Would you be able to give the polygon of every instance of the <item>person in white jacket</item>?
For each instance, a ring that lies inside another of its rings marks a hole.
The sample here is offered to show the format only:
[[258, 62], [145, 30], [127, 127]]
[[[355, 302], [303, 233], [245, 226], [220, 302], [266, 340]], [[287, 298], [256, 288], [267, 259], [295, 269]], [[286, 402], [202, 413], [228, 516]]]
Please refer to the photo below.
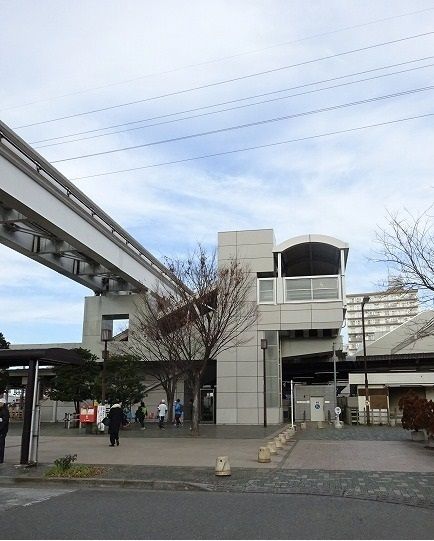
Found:
[[164, 423], [165, 417], [167, 413], [168, 408], [166, 403], [164, 399], [162, 399], [158, 407], [157, 406], [159, 421], [159, 425], [158, 425], [160, 429], [164, 429]]

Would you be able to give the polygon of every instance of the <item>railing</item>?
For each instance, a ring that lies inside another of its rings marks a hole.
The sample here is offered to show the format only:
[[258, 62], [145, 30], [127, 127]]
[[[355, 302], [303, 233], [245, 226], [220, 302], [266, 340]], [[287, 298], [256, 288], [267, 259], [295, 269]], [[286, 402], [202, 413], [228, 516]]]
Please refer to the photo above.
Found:
[[80, 415], [75, 413], [65, 413], [64, 420], [64, 428], [70, 429], [71, 428], [77, 428], [79, 425], [80, 419]]
[[282, 278], [258, 278], [257, 286], [258, 304], [274, 304], [279, 301], [276, 298], [276, 287], [279, 280], [282, 280], [283, 292], [283, 303], [306, 302], [339, 301], [342, 299], [340, 276], [336, 275], [322, 275], [320, 276], [286, 277]]
[[297, 277], [288, 277], [284, 278], [284, 302], [290, 302], [299, 301], [306, 302], [319, 301], [340, 300], [339, 276], [335, 275], [329, 275], [327, 276]]
[[[373, 425], [390, 425], [390, 418], [388, 409], [370, 409], [370, 423]], [[367, 418], [366, 411], [360, 411], [356, 408], [350, 408], [350, 420], [351, 424], [363, 425], [367, 424]]]

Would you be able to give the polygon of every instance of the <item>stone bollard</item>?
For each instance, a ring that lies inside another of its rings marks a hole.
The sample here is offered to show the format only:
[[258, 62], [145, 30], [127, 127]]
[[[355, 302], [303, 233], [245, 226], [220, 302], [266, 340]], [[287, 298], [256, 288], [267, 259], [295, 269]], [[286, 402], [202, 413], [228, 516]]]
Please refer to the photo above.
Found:
[[282, 444], [286, 444], [287, 442], [286, 437], [284, 433], [280, 433], [282, 434], [278, 434], [280, 435], [278, 436]]
[[220, 456], [216, 458], [215, 475], [218, 476], [229, 476], [231, 475], [231, 471], [228, 457], [226, 456]]
[[292, 436], [288, 431], [285, 434], [285, 438], [286, 442], [289, 442], [291, 440]]
[[339, 420], [335, 420], [334, 423], [335, 428], [340, 429], [344, 428], [343, 427], [343, 422]]
[[282, 443], [280, 439], [280, 437], [275, 437], [274, 440], [276, 447], [276, 449], [282, 449], [283, 447]]
[[268, 446], [263, 446], [265, 447], [260, 447], [258, 453], [258, 462], [261, 463], [266, 463], [271, 462], [271, 455], [270, 450]]
[[306, 430], [307, 426], [306, 422], [301, 422], [300, 425], [300, 429], [302, 430]]
[[275, 444], [274, 440], [272, 441], [267, 442], [267, 446], [270, 450], [270, 454], [277, 454], [276, 444]]
[[290, 428], [286, 430], [287, 434], [289, 434], [290, 437], [293, 437], [295, 434], [295, 430], [292, 428]]

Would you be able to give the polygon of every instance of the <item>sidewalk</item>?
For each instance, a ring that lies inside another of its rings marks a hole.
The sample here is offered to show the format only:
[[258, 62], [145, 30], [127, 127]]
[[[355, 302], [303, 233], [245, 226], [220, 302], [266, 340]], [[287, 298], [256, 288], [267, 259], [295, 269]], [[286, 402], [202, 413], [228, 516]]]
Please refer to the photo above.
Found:
[[[200, 438], [192, 438], [187, 428], [176, 429], [170, 426], [163, 432], [153, 425], [142, 431], [135, 427], [121, 432], [120, 447], [109, 448], [107, 435], [77, 434], [77, 430], [67, 430], [55, 425], [44, 427], [40, 439], [39, 465], [35, 468], [18, 468], [20, 439], [14, 426], [7, 438], [6, 464], [0, 466], [0, 484], [23, 483], [66, 483], [81, 486], [104, 486], [111, 485], [155, 489], [317, 494], [396, 502], [426, 507], [434, 507], [434, 451], [410, 440], [409, 434], [400, 428], [380, 427], [347, 427], [338, 431], [333, 428], [297, 432], [295, 439], [272, 457], [272, 463], [261, 464], [257, 462], [258, 449], [279, 432], [278, 427], [239, 426], [202, 426]], [[103, 465], [106, 469], [99, 479], [58, 481], [44, 479], [43, 475], [54, 459], [71, 453], [77, 453], [79, 463]], [[231, 467], [231, 476], [218, 477], [213, 473], [217, 456], [228, 456]]]

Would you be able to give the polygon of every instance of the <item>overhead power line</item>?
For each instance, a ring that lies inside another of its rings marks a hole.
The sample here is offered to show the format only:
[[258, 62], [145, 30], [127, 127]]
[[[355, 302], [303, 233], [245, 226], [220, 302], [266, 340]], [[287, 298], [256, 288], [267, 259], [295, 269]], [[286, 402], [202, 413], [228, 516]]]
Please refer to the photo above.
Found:
[[138, 100], [91, 110], [28, 124], [15, 127], [16, 130], [78, 117], [132, 105], [182, 94], [248, 79], [281, 71], [293, 68], [335, 58], [384, 46], [404, 42], [410, 40], [428, 36], [434, 34], [434, 31], [408, 36], [394, 40], [379, 43], [330, 55], [275, 68], [245, 75], [225, 80], [171, 92]]
[[152, 73], [129, 79], [114, 82], [56, 96], [41, 99], [0, 109], [0, 111], [6, 111], [54, 100], [82, 94], [111, 87], [129, 83], [155, 76], [166, 75], [187, 69], [204, 66], [262, 52], [271, 49], [298, 43], [330, 35], [387, 21], [419, 14], [434, 10], [434, 7], [428, 8], [391, 16], [353, 25], [292, 40], [271, 45], [261, 48], [242, 52], [193, 64], [183, 66], [159, 72]]
[[[45, 148], [55, 146], [92, 139], [99, 138], [126, 132], [140, 130], [161, 125], [183, 121], [240, 109], [305, 95], [342, 87], [409, 72], [434, 66], [434, 62], [430, 64], [424, 65], [375, 76], [324, 87], [261, 101], [208, 112], [159, 122], [152, 124], [148, 124], [102, 134], [98, 134], [72, 139], [65, 141], [59, 141], [43, 145], [36, 145], [40, 142], [50, 141], [69, 136], [62, 136], [38, 141], [30, 142], [37, 149]], [[285, 91], [320, 84], [325, 81], [308, 83], [285, 89]], [[156, 118], [165, 118], [189, 112], [189, 110], [181, 112], [166, 114]], [[217, 106], [220, 104], [216, 104], [192, 109], [191, 111], [199, 110]], [[352, 74], [333, 78], [328, 80], [336, 80], [353, 76], [358, 74]], [[138, 122], [145, 122], [153, 119], [144, 119], [146, 120], [124, 123], [119, 126], [134, 124]], [[226, 103], [235, 103], [239, 101], [243, 101], [254, 98], [250, 97], [231, 101]], [[360, 73], [376, 71], [385, 68], [375, 68]], [[265, 94], [270, 95], [283, 92], [279, 90]], [[100, 131], [107, 128], [102, 128], [95, 130], [89, 130], [87, 133], [94, 131]], [[434, 58], [433, 56], [426, 58]]]
[[129, 150], [170, 143], [205, 136], [262, 125], [309, 115], [316, 114], [359, 105], [373, 102], [417, 93], [434, 89], [434, 85], [425, 87], [403, 91], [391, 94], [369, 98], [353, 102], [332, 106], [314, 110], [257, 121], [218, 129], [161, 140], [99, 152], [80, 155], [53, 161], [51, 163], [60, 163], [104, 155], [122, 152]]
[[325, 137], [369, 129], [423, 118], [434, 116], [433, 112], [419, 115], [397, 119], [389, 121], [350, 128], [343, 130], [339, 130], [298, 138], [282, 141], [260, 145], [236, 149], [198, 156], [154, 164], [119, 170], [99, 173], [78, 177], [71, 178], [70, 180], [74, 181], [129, 172], [158, 167], [177, 164], [204, 159], [261, 149], [293, 143], [317, 139]]

